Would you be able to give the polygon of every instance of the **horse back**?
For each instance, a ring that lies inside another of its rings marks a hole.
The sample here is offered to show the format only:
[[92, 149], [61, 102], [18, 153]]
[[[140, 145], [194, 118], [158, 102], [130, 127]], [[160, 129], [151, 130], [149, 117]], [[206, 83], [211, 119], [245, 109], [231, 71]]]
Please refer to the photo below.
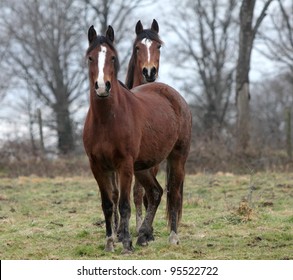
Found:
[[147, 112], [151, 117], [155, 114], [157, 122], [163, 121], [166, 126], [167, 123], [164, 118], [159, 118], [165, 116], [170, 118], [169, 124], [176, 124], [180, 134], [180, 132], [185, 130], [188, 135], [191, 133], [191, 125], [192, 119], [190, 109], [184, 98], [180, 94], [180, 93], [173, 88], [163, 83], [155, 82], [138, 86], [131, 90], [143, 105]]
[[188, 105], [182, 96], [173, 88], [165, 84], [156, 82], [135, 87], [132, 91], [134, 94], [140, 106], [135, 106], [139, 108], [139, 114], [144, 124], [140, 127], [143, 127], [139, 158], [148, 158], [148, 155], [155, 154], [158, 161], [168, 157], [173, 150], [177, 150], [183, 157], [187, 157], [189, 151], [191, 135], [191, 113]]

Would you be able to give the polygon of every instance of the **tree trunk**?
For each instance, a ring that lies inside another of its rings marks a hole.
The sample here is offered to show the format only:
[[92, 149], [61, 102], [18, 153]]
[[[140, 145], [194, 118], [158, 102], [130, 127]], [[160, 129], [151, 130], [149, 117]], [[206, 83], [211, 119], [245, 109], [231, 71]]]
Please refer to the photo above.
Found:
[[237, 91], [237, 110], [238, 114], [237, 125], [237, 151], [240, 152], [244, 152], [247, 150], [250, 137], [249, 131], [250, 129], [250, 108], [249, 101], [250, 97], [249, 88], [249, 81], [243, 83], [241, 87]]
[[62, 104], [58, 103], [55, 107], [56, 120], [57, 124], [58, 149], [60, 153], [60, 154], [65, 155], [69, 154], [73, 152], [74, 152], [74, 140], [72, 122], [70, 116], [69, 109], [67, 104]]
[[292, 159], [292, 146], [291, 129], [291, 109], [289, 106], [287, 109], [286, 107], [285, 114], [286, 132], [286, 145], [287, 155], [289, 159]]
[[39, 128], [40, 143], [40, 147], [41, 155], [44, 155], [45, 151], [44, 145], [43, 128], [42, 116], [41, 109], [38, 108], [37, 111], [38, 124]]
[[249, 102], [250, 98], [249, 85], [249, 76], [251, 53], [253, 41], [254, 36], [252, 26], [253, 12], [255, 1], [244, 0], [241, 7], [240, 14], [240, 23], [239, 46], [239, 52], [237, 65], [236, 80], [236, 90], [237, 118], [237, 148], [236, 146], [238, 152], [243, 152], [247, 149], [250, 137], [249, 132], [249, 125], [250, 113]]
[[29, 106], [29, 113], [28, 111], [29, 117], [29, 131], [31, 143], [32, 151], [33, 156], [36, 156], [37, 154], [37, 150], [34, 137], [33, 128], [34, 123], [34, 119], [32, 115], [30, 105]]
[[250, 109], [249, 102], [250, 98], [249, 83], [249, 75], [251, 56], [254, 38], [259, 27], [266, 14], [266, 11], [272, 0], [268, 0], [265, 2], [262, 10], [256, 21], [255, 25], [253, 27], [253, 14], [256, 0], [243, 0], [240, 11], [240, 22], [239, 45], [239, 52], [236, 71], [236, 91], [237, 117], [237, 137], [236, 148], [237, 152], [244, 153], [247, 149], [249, 144], [250, 136], [249, 132], [250, 128]]

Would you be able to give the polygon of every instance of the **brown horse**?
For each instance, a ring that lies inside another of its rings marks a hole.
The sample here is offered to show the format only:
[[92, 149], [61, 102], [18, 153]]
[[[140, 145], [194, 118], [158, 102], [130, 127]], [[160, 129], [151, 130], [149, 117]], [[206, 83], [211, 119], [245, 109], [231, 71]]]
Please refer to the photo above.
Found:
[[90, 93], [90, 105], [85, 123], [83, 136], [84, 146], [90, 163], [91, 169], [100, 189], [103, 210], [106, 223], [106, 243], [105, 250], [114, 251], [114, 230], [112, 226], [114, 206], [111, 178], [114, 171], [118, 173], [120, 186], [119, 207], [120, 218], [119, 233], [125, 253], [133, 249], [129, 227], [129, 222], [131, 210], [130, 201], [131, 182], [134, 174], [144, 188], [148, 199], [148, 206], [146, 216], [140, 229], [137, 244], [144, 245], [153, 238], [153, 231], [152, 224], [163, 192], [162, 188], [150, 170], [154, 166], [167, 159], [167, 212], [171, 233], [169, 239], [171, 243], [178, 243], [177, 229], [182, 210], [183, 185], [185, 172], [185, 164], [189, 151], [191, 136], [191, 114], [187, 104], [177, 91], [167, 85], [160, 83], [151, 83], [137, 87], [131, 92], [117, 80], [117, 73], [119, 68], [118, 55], [113, 45], [114, 37], [114, 31], [110, 25], [106, 32], [106, 36], [98, 36], [93, 26], [88, 31], [89, 46], [87, 53], [89, 71]]
[[[156, 20], [154, 18], [150, 29], [144, 29], [141, 21], [138, 21], [135, 28], [136, 35], [136, 39], [134, 41], [132, 54], [129, 62], [126, 80], [126, 86], [130, 89], [145, 83], [153, 82], [157, 79], [159, 70], [160, 52], [161, 46], [163, 43], [158, 34], [159, 32], [159, 26]], [[142, 185], [141, 186], [136, 178], [133, 189], [133, 194], [134, 202], [136, 210], [136, 231], [139, 232], [139, 229], [143, 221], [142, 208], [143, 201], [146, 208], [147, 208], [147, 199], [144, 193]], [[156, 175], [158, 171], [158, 166], [153, 168], [154, 175]]]

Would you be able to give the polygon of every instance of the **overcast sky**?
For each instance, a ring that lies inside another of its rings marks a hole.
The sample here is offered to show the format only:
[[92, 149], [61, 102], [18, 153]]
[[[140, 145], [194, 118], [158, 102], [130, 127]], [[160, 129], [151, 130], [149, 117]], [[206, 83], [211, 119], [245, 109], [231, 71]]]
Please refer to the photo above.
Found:
[[[163, 0], [159, 1], [156, 1], [153, 5], [142, 8], [136, 12], [137, 17], [132, 21], [136, 22], [141, 19], [144, 28], [149, 28], [154, 17], [159, 23], [161, 39], [164, 41], [164, 45], [161, 51], [161, 56], [159, 77], [159, 81], [166, 83], [179, 90], [180, 86], [180, 82], [173, 77], [170, 77], [170, 69], [174, 72], [175, 65], [168, 57], [172, 43], [174, 39], [174, 35], [167, 31], [166, 20], [166, 15], [168, 15], [168, 9], [174, 9], [169, 0]], [[250, 77], [250, 81], [253, 83], [259, 81], [265, 77], [268, 78], [276, 75], [275, 65], [258, 52], [256, 49], [260, 49], [265, 47], [260, 44], [260, 42], [256, 40], [252, 55]], [[26, 127], [19, 128], [16, 123], [12, 123], [2, 120], [7, 117], [7, 111], [10, 115], [14, 110], [9, 109], [9, 99], [8, 99], [2, 103], [2, 107], [0, 111], [0, 140], [6, 137], [10, 131], [17, 132], [20, 134], [28, 128]], [[270, 13], [270, 12], [274, 10], [276, 3], [272, 3], [268, 11], [268, 18]], [[263, 24], [268, 24], [269, 19], [265, 17]], [[263, 6], [263, 1], [256, 1], [260, 5], [256, 8]], [[125, 73], [121, 73], [121, 80], [124, 81]], [[134, 31], [131, 40], [135, 39], [135, 35]], [[257, 15], [257, 8], [255, 13]], [[133, 25], [133, 32], [135, 28]], [[4, 109], [5, 105], [7, 108]]]
[[[170, 67], [174, 67], [168, 59], [166, 52], [171, 43], [174, 38], [172, 35], [167, 33], [166, 20], [164, 14], [168, 14], [168, 10], [173, 9], [173, 6], [169, 4], [173, 0], [160, 0], [150, 7], [144, 9], [140, 11], [142, 19], [143, 24], [147, 26], [151, 24], [153, 17], [158, 21], [160, 28], [160, 35], [165, 44], [161, 52], [161, 56], [160, 71], [159, 75], [162, 82], [165, 82], [176, 88], [178, 87], [178, 81], [169, 77], [170, 71]], [[273, 66], [274, 64], [265, 57], [258, 51], [255, 49], [262, 49], [266, 47], [260, 44], [259, 40], [255, 40], [255, 47], [252, 52], [250, 78], [252, 83], [258, 81], [264, 77], [271, 77], [276, 74]], [[269, 19], [268, 18], [270, 14], [276, 7], [277, 3], [272, 3], [267, 12], [267, 18], [264, 19], [263, 24], [268, 24]], [[263, 7], [263, 1], [258, 0], [256, 5], [256, 9], [255, 16], [258, 15], [258, 11]], [[234, 51], [238, 51], [237, 49]]]

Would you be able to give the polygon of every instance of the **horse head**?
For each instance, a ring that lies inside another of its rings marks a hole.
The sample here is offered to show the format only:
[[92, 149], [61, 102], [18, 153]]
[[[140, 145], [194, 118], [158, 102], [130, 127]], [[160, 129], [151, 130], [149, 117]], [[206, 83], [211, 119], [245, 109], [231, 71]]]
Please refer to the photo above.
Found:
[[91, 91], [96, 93], [97, 97], [102, 98], [108, 97], [110, 95], [113, 82], [117, 80], [117, 75], [119, 68], [119, 63], [117, 51], [113, 45], [114, 39], [114, 32], [113, 27], [109, 26], [104, 36], [98, 36], [93, 26], [91, 26], [88, 31], [88, 35], [89, 47], [86, 54], [88, 61], [89, 75]]
[[[155, 81], [158, 76], [160, 57], [160, 49], [163, 43], [158, 35], [159, 31], [159, 26], [156, 20], [154, 18], [150, 29], [144, 29], [141, 21], [138, 21], [136, 25], [135, 30], [137, 36], [134, 42], [132, 56], [130, 61], [126, 84], [130, 88], [137, 85]], [[136, 82], [134, 82], [134, 76], [137, 75], [138, 77]]]

